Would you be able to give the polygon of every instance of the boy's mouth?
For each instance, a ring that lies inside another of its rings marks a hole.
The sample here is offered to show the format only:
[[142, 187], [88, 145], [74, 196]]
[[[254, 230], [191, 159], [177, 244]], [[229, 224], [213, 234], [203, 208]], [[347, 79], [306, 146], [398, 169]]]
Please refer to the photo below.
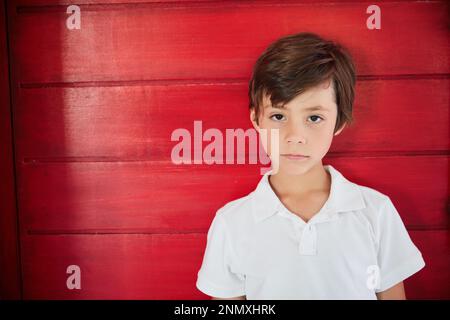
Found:
[[309, 158], [310, 157], [305, 155], [299, 154], [282, 154], [280, 155], [290, 160], [305, 160]]

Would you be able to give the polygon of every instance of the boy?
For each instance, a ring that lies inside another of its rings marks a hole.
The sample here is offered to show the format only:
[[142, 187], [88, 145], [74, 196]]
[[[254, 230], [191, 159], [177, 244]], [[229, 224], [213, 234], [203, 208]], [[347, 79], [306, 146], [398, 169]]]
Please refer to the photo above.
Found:
[[[322, 159], [329, 150], [333, 137], [339, 134], [351, 120], [356, 78], [354, 65], [348, 52], [341, 46], [311, 33], [300, 33], [281, 38], [266, 49], [256, 62], [249, 87], [250, 118], [255, 129], [261, 133], [261, 129], [278, 131], [278, 140], [271, 141], [271, 133], [264, 147], [271, 160], [272, 170], [264, 174], [254, 191], [242, 198], [229, 202], [217, 211], [207, 235], [207, 244], [196, 285], [199, 290], [217, 299], [406, 299], [402, 281], [426, 266], [421, 254], [412, 242], [396, 209], [388, 196], [376, 190], [350, 182], [332, 165], [322, 165]], [[271, 154], [272, 144], [278, 144], [279, 154]]]

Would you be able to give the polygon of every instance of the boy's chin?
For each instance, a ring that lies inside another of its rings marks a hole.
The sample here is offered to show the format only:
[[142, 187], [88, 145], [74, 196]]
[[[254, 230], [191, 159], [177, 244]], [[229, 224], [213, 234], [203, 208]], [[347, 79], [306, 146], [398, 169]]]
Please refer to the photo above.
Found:
[[[278, 173], [282, 173], [284, 175], [302, 175], [306, 173], [310, 170], [312, 166], [311, 163], [309, 163], [311, 159], [308, 159], [304, 161], [300, 161], [297, 163], [295, 162], [282, 160], [279, 164], [278, 169]], [[272, 171], [277, 171], [275, 166]]]

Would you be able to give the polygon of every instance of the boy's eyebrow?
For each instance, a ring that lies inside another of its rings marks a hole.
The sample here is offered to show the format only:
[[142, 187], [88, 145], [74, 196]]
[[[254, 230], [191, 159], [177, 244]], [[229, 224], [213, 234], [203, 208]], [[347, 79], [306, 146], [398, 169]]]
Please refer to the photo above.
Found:
[[329, 110], [320, 105], [316, 105], [318, 106], [314, 106], [302, 109], [305, 111], [329, 111]]
[[[315, 105], [317, 106], [313, 106], [301, 109], [304, 111], [325, 111], [325, 112], [329, 111], [328, 109], [320, 105]], [[269, 108], [284, 109], [288, 109], [285, 106], [285, 105], [281, 106], [268, 106]]]

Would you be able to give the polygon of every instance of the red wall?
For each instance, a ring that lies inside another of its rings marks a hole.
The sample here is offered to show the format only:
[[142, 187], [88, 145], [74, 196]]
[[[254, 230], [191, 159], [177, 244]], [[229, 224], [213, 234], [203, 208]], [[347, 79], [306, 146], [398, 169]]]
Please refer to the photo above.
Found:
[[13, 143], [11, 123], [10, 93], [9, 80], [9, 72], [7, 42], [6, 16], [4, 2], [0, 0], [0, 300], [7, 299], [19, 299], [21, 296], [19, 248], [17, 229], [17, 217], [15, 187], [14, 170]]
[[[7, 12], [11, 75], [11, 88], [19, 229], [20, 263], [15, 264], [22, 278], [22, 298], [101, 299], [197, 299], [206, 297], [194, 288], [206, 241], [206, 232], [216, 210], [225, 203], [252, 191], [260, 177], [258, 165], [175, 165], [171, 163], [171, 132], [177, 128], [186, 128], [193, 132], [193, 120], [203, 120], [203, 128], [250, 128], [247, 107], [247, 85], [253, 63], [267, 45], [281, 36], [302, 31], [311, 31], [343, 43], [353, 53], [358, 73], [357, 93], [354, 111], [355, 123], [336, 138], [324, 162], [332, 164], [351, 180], [377, 189], [391, 197], [428, 266], [405, 282], [408, 298], [450, 298], [450, 243], [448, 214], [449, 184], [449, 79], [448, 2], [376, 1], [381, 9], [381, 30], [368, 30], [366, 25], [368, 1], [337, 4], [325, 1], [239, 1], [170, 1], [80, 0], [81, 30], [68, 30], [66, 8], [72, 1], [20, 0], [8, 1]], [[81, 268], [81, 290], [66, 288], [66, 267], [74, 264]], [[9, 280], [9, 285], [17, 289], [21, 282]]]

